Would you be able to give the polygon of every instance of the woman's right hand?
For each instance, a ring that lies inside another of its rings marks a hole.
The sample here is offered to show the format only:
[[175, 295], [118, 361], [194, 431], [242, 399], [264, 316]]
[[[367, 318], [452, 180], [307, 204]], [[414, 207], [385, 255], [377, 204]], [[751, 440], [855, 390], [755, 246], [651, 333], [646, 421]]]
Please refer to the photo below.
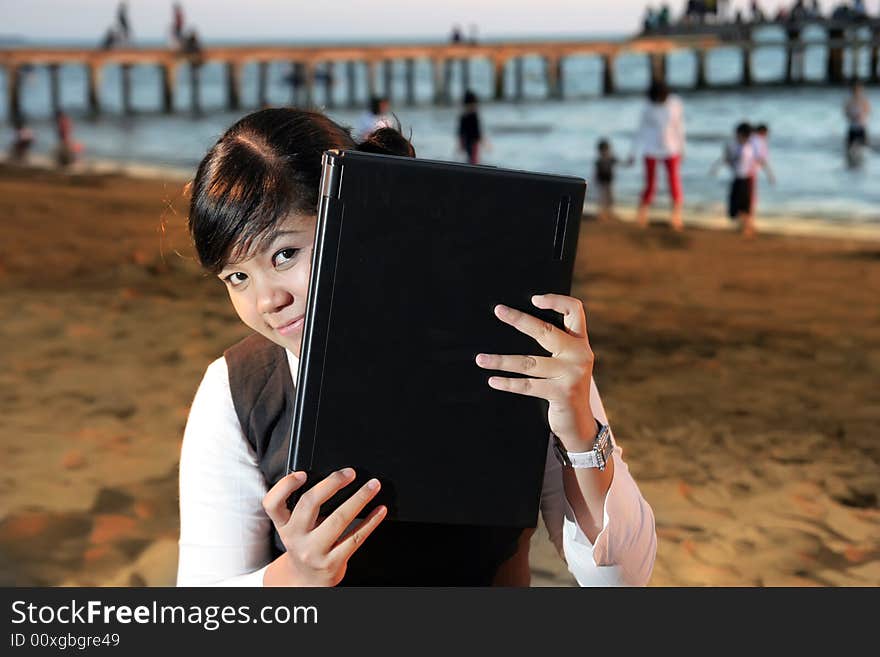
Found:
[[306, 482], [305, 472], [294, 472], [283, 478], [270, 489], [263, 499], [263, 507], [273, 523], [287, 551], [270, 564], [264, 575], [264, 586], [335, 586], [343, 579], [349, 559], [386, 516], [388, 508], [380, 506], [373, 510], [362, 523], [344, 537], [341, 536], [358, 514], [380, 490], [379, 480], [371, 479], [327, 517], [319, 521], [319, 512], [322, 505], [355, 479], [355, 471], [348, 467], [330, 475], [302, 495], [291, 512], [287, 507], [287, 499]]

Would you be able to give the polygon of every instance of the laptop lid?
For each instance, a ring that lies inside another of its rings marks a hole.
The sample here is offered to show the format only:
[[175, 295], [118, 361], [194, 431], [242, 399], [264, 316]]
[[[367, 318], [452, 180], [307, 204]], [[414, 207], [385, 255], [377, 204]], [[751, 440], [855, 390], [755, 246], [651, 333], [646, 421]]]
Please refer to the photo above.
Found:
[[561, 325], [557, 313], [537, 309], [529, 302], [533, 294], [569, 294], [585, 191], [584, 179], [497, 168], [346, 151], [326, 153], [292, 427], [289, 471], [306, 470], [310, 480], [297, 496], [335, 470], [349, 465], [357, 470], [357, 480], [328, 502], [322, 512], [329, 513], [370, 477], [379, 477], [383, 489], [364, 514], [380, 503], [389, 506], [389, 517], [407, 521], [526, 527], [536, 524], [549, 432], [546, 401], [491, 389], [486, 382], [493, 373], [475, 365], [476, 353], [547, 355], [535, 341], [496, 319], [492, 310], [499, 302]]

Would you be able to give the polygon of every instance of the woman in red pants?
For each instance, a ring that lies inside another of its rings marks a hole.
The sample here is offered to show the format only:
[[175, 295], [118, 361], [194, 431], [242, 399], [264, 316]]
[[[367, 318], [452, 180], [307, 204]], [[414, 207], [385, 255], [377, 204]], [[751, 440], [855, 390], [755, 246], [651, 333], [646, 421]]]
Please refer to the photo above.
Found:
[[657, 163], [662, 163], [666, 170], [673, 204], [671, 223], [674, 230], [681, 231], [683, 227], [681, 214], [683, 198], [680, 171], [680, 164], [684, 154], [685, 139], [684, 116], [682, 101], [675, 95], [670, 93], [663, 82], [656, 81], [651, 84], [648, 95], [649, 100], [642, 113], [639, 128], [635, 135], [632, 160], [640, 152], [644, 158], [645, 184], [641, 197], [637, 217], [640, 227], [646, 227], [648, 223], [648, 210], [655, 192]]

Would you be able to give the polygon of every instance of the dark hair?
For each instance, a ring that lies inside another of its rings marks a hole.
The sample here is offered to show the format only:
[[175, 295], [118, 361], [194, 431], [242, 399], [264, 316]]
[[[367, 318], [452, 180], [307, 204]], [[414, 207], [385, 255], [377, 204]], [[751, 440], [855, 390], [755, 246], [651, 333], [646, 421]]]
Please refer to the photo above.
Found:
[[742, 122], [737, 125], [735, 129], [735, 133], [740, 136], [749, 136], [752, 132], [752, 126], [746, 122]]
[[463, 105], [478, 104], [478, 97], [474, 92], [470, 90], [466, 90], [463, 99]]
[[362, 142], [358, 144], [357, 150], [364, 152], [397, 155], [411, 157], [415, 157], [416, 153], [414, 148], [410, 141], [397, 129], [389, 127], [381, 127], [373, 132]]
[[658, 104], [663, 103], [667, 100], [669, 93], [667, 85], [661, 81], [657, 80], [652, 82], [648, 91], [648, 96], [651, 102]]
[[598, 151], [602, 151], [606, 150], [610, 148], [610, 145], [608, 140], [603, 138], [598, 141], [597, 145]]
[[759, 124], [754, 127], [754, 131], [759, 134], [765, 134], [770, 131], [769, 130], [768, 126], [766, 124], [760, 123], [762, 124]]
[[[272, 239], [275, 226], [291, 214], [313, 215], [317, 210], [322, 157], [326, 150], [360, 149], [394, 155], [409, 155], [414, 153], [411, 145], [400, 133], [390, 128], [384, 128], [374, 133], [360, 147], [356, 145], [349, 131], [321, 113], [290, 108], [268, 108], [251, 113], [238, 121], [223, 134], [202, 160], [192, 183], [188, 226], [201, 266], [215, 274], [265, 241]], [[397, 140], [390, 133], [397, 133]]]

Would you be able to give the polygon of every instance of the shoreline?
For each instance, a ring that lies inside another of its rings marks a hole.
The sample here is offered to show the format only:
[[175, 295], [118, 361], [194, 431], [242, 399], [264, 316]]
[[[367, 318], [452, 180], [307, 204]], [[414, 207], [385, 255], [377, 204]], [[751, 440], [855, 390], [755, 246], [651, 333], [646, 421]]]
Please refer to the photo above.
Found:
[[[26, 163], [11, 162], [8, 158], [0, 159], [0, 168], [47, 171], [60, 175], [83, 176], [104, 175], [129, 177], [135, 180], [154, 180], [179, 183], [187, 183], [192, 179], [195, 169], [139, 162], [128, 162], [110, 159], [86, 159], [76, 162], [66, 170], [59, 170], [50, 154], [37, 153], [29, 155]], [[808, 237], [865, 241], [880, 241], [880, 223], [848, 223], [844, 226], [835, 223], [836, 219], [824, 220], [813, 217], [799, 217], [795, 215], [769, 215], [757, 216], [755, 224], [759, 234], [799, 237]], [[737, 224], [726, 217], [703, 211], [689, 211], [685, 205], [684, 220], [685, 228], [698, 228], [722, 232], [737, 232]], [[635, 224], [636, 207], [632, 205], [618, 205], [615, 210], [615, 220]], [[665, 223], [669, 212], [659, 204], [654, 204], [650, 213], [651, 224]], [[594, 218], [593, 203], [588, 200], [581, 215], [585, 218]]]

